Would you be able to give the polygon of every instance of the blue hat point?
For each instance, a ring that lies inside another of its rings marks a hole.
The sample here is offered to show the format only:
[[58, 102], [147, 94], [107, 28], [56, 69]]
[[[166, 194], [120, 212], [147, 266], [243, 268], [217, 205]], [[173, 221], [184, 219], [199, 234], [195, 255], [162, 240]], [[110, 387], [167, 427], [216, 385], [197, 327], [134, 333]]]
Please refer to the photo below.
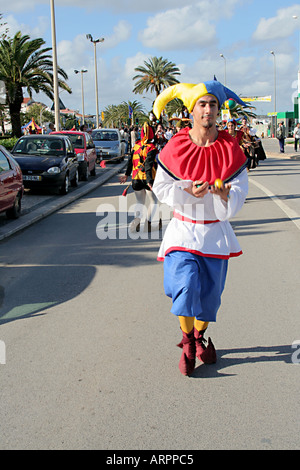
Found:
[[224, 102], [230, 99], [232, 99], [242, 106], [247, 108], [247, 105], [238, 95], [218, 81], [218, 80], [215, 79], [210, 81], [204, 82], [204, 84], [206, 87], [208, 93], [213, 95], [217, 98], [219, 103], [219, 107], [221, 107]]

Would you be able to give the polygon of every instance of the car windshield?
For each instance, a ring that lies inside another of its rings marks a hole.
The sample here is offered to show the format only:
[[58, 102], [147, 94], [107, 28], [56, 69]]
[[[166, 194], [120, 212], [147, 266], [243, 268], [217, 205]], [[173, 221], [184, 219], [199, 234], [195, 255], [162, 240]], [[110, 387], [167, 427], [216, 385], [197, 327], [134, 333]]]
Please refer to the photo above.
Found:
[[84, 149], [84, 139], [83, 135], [73, 134], [67, 134], [67, 133], [63, 135], [67, 135], [71, 141], [74, 147], [74, 148], [79, 149]]
[[100, 141], [118, 141], [118, 136], [117, 132], [111, 131], [107, 131], [102, 130], [98, 131], [93, 131], [91, 135], [93, 140]]
[[22, 138], [18, 141], [14, 150], [14, 154], [23, 154], [33, 156], [49, 155], [60, 156], [64, 155], [63, 141], [60, 139], [48, 139], [36, 137], [37, 138], [29, 138], [31, 139]]

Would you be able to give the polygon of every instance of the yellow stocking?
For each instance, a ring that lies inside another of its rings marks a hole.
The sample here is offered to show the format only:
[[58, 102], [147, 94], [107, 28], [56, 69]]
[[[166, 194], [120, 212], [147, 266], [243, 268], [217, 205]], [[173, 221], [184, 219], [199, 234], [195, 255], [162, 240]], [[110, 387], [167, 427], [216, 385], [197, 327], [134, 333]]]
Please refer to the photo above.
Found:
[[206, 322], [200, 321], [195, 319], [194, 324], [196, 330], [198, 331], [202, 331], [206, 329], [208, 327], [209, 323], [210, 322]]
[[187, 334], [191, 332], [192, 331], [194, 326], [194, 322], [195, 318], [193, 317], [191, 317], [179, 316], [180, 325], [183, 332], [187, 333]]

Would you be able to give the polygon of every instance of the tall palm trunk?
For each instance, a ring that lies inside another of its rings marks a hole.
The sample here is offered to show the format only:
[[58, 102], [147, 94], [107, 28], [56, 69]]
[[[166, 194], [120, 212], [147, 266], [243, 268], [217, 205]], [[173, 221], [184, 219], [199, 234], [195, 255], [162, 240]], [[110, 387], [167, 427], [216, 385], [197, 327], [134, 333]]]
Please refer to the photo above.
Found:
[[22, 101], [23, 103], [23, 96], [22, 87], [18, 86], [16, 91], [13, 97], [10, 97], [7, 93], [7, 97], [6, 97], [11, 119], [12, 133], [13, 136], [19, 137], [22, 135], [21, 124], [21, 116], [20, 116]]

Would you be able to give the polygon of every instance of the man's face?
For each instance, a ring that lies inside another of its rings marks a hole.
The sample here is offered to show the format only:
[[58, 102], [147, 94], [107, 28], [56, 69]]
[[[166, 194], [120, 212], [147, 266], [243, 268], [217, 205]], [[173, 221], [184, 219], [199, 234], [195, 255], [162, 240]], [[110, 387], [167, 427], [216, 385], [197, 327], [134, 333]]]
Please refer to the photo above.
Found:
[[235, 127], [233, 123], [232, 122], [228, 122], [227, 124], [228, 132], [231, 134], [233, 134], [235, 130]]
[[194, 121], [194, 126], [203, 128], [208, 129], [212, 127], [216, 124], [216, 121], [218, 113], [218, 102], [215, 96], [207, 95], [200, 98], [196, 103], [193, 109], [192, 113]]

